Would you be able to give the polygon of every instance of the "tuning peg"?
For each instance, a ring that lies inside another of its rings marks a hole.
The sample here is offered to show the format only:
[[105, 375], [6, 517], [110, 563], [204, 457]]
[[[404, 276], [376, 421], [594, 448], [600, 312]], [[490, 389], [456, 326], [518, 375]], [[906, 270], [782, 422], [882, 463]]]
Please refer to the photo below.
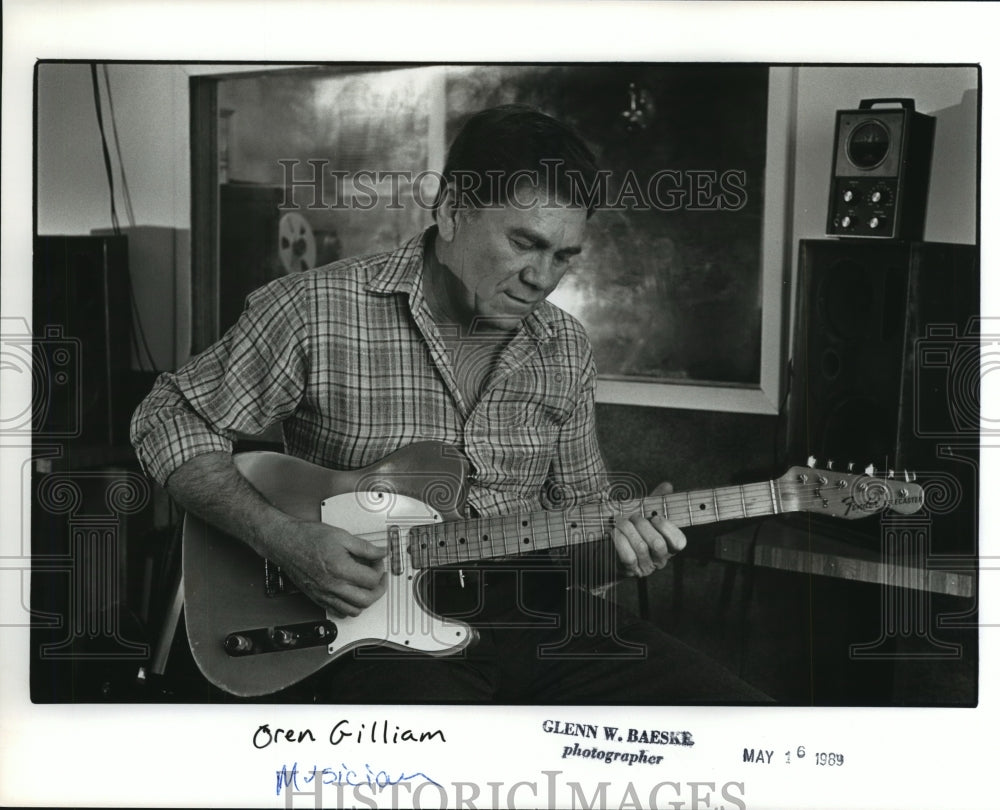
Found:
[[808, 458], [806, 463], [809, 468], [815, 468], [817, 461], [816, 457], [811, 454]]
[[916, 481], [916, 474], [909, 471], [904, 470], [904, 478], [907, 483]]
[[864, 471], [866, 475], [871, 476], [875, 475], [875, 469], [874, 464], [870, 464], [865, 467]]
[[847, 471], [849, 472], [853, 472], [854, 464], [854, 462], [848, 462], [847, 467]]
[[889, 468], [887, 475], [887, 479], [894, 479], [895, 474], [894, 470], [890, 469]]
[[833, 470], [833, 460], [831, 459], [827, 461], [826, 468], [829, 470]]

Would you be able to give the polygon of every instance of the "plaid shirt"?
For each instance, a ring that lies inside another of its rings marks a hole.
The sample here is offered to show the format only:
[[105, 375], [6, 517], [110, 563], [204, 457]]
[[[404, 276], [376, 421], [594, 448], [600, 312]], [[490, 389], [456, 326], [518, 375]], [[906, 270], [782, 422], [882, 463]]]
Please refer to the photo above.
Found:
[[277, 280], [249, 295], [243, 315], [220, 341], [175, 373], [162, 374], [132, 419], [132, 440], [145, 472], [160, 483], [189, 458], [213, 451], [231, 452], [236, 433], [255, 434], [280, 421], [286, 452], [328, 468], [348, 470], [370, 465], [393, 451], [420, 440], [438, 440], [459, 447], [471, 464], [470, 504], [482, 515], [535, 510], [601, 497], [608, 484], [594, 429], [594, 363], [588, 338], [577, 320], [545, 301], [524, 320], [499, 357], [477, 403], [465, 402], [457, 384], [453, 365], [421, 289], [424, 233], [392, 252], [352, 259]]

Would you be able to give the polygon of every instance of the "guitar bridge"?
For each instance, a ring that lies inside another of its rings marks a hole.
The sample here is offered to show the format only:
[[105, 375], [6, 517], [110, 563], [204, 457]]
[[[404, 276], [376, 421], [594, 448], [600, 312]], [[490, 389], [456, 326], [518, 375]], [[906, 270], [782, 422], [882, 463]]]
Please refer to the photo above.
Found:
[[265, 627], [242, 630], [228, 634], [223, 643], [226, 653], [232, 657], [239, 657], [329, 645], [337, 636], [337, 626], [332, 622], [328, 620], [319, 622], [306, 622], [269, 628]]

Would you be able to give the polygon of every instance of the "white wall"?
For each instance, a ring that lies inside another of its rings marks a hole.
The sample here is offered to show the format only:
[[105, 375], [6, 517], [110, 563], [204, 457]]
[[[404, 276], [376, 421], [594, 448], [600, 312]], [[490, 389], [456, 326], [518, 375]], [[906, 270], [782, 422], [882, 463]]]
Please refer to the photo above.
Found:
[[[100, 65], [97, 70], [104, 100], [104, 128], [115, 173], [117, 218], [130, 239], [130, 269], [140, 320], [158, 370], [172, 368], [187, 352], [190, 313], [189, 196], [188, 75], [180, 65], [123, 65], [111, 64], [108, 73], [121, 151], [138, 230], [129, 234], [109, 109]], [[85, 235], [95, 231], [108, 232], [112, 226], [110, 202], [89, 66], [82, 64], [40, 64], [37, 73], [37, 225], [39, 234]]]
[[[130, 187], [137, 224], [185, 228], [190, 225], [188, 133], [188, 76], [180, 65], [128, 65], [110, 64], [108, 70], [122, 155]], [[38, 225], [40, 234], [86, 234], [94, 229], [111, 227], [110, 205], [88, 64], [41, 64], [38, 69]], [[114, 164], [115, 158], [109, 114], [105, 99], [104, 122]], [[120, 194], [117, 201], [119, 219], [126, 225]], [[98, 65], [98, 74], [103, 89], [102, 69]]]
[[793, 213], [791, 230], [792, 248], [796, 247], [800, 238], [824, 237], [833, 149], [836, 110], [856, 109], [861, 100], [867, 98], [901, 97], [914, 99], [916, 110], [937, 117], [925, 233], [925, 240], [969, 244], [975, 243], [976, 182], [977, 74], [975, 68], [918, 67], [803, 67], [797, 69]]
[[[189, 83], [191, 76], [256, 70], [260, 67], [241, 65], [111, 64], [108, 71], [122, 158], [128, 180], [137, 228], [130, 236], [131, 273], [140, 316], [158, 370], [171, 369], [188, 357], [190, 342], [190, 178]], [[37, 228], [40, 235], [83, 235], [111, 229], [110, 201], [88, 64], [40, 64], [37, 73]], [[104, 100], [104, 124], [113, 166], [117, 163], [101, 65], [97, 67]], [[119, 179], [115, 168], [116, 202], [119, 221], [124, 230], [128, 226]]]

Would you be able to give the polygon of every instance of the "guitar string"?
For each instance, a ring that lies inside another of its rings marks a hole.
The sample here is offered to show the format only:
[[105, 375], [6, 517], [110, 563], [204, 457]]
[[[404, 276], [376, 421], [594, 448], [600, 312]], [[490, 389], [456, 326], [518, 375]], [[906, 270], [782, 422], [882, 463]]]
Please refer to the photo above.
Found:
[[[784, 511], [802, 511], [802, 503], [795, 500], [795, 495], [804, 493], [809, 496], [804, 501], [824, 499], [823, 492], [831, 494], [851, 492], [851, 488], [837, 485], [821, 485], [813, 491], [813, 484], [800, 482], [775, 482], [772, 490], [771, 481], [720, 488], [652, 496], [627, 502], [592, 504], [576, 508], [578, 523], [620, 515], [633, 504], [647, 508], [662, 502], [665, 516], [682, 527], [712, 523], [728, 518], [728, 513], [733, 512], [733, 517], [759, 517]], [[561, 510], [542, 510], [541, 512], [511, 513], [506, 515], [412, 526], [410, 530], [427, 529], [432, 537], [438, 526], [444, 535], [444, 554], [454, 553], [454, 562], [476, 559], [483, 555], [471, 554], [464, 558], [456, 538], [465, 536], [458, 527], [476, 522], [478, 533], [474, 542], [460, 544], [467, 546], [468, 551], [477, 548], [483, 550], [481, 538], [490, 544], [488, 557], [506, 556], [521, 551], [521, 544], [515, 539], [513, 549], [508, 539], [508, 527], [503, 524], [526, 523], [532, 527], [528, 534], [534, 534], [539, 531], [534, 524], [544, 515], [546, 532], [549, 536], [548, 548], [556, 547], [551, 543], [551, 518]], [[570, 519], [574, 510], [566, 510], [562, 533], [566, 542], [558, 545], [570, 545], [581, 541], [583, 532], [579, 532], [580, 540], [574, 540], [574, 532], [565, 530], [566, 522], [573, 523]], [[355, 535], [380, 547], [385, 543], [384, 532], [360, 533]], [[499, 554], [495, 544], [498, 524], [504, 547]], [[688, 513], [687, 523], [680, 522], [675, 511], [680, 508]], [[429, 552], [425, 556], [430, 560], [438, 555], [433, 545], [421, 550]], [[778, 501], [787, 500], [791, 495], [791, 503], [771, 503], [771, 493], [775, 493]], [[450, 525], [453, 536], [452, 542], [447, 542], [448, 527]], [[707, 504], [711, 502], [715, 508], [709, 513]], [[694, 503], [699, 504], [697, 513], [691, 508]], [[727, 512], [727, 518], [721, 518], [720, 510]], [[887, 484], [881, 479], [874, 479], [880, 483]]]

